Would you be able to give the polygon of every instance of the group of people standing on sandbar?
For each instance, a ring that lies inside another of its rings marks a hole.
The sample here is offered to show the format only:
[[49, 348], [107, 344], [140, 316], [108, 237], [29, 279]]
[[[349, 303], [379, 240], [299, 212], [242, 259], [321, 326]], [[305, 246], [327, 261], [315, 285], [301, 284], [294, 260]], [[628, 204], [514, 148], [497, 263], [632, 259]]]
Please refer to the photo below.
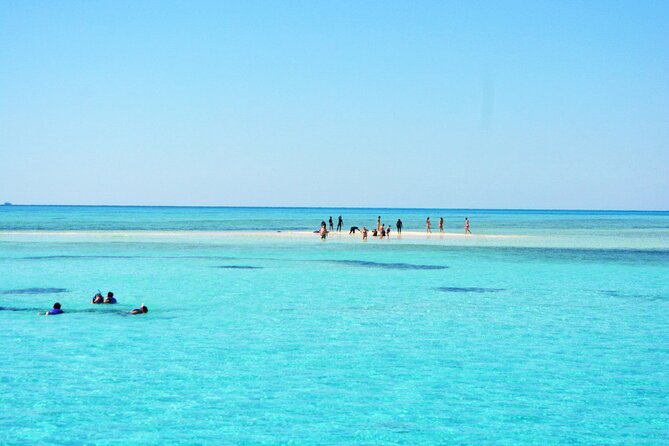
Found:
[[[361, 232], [363, 240], [367, 240], [369, 232], [373, 237], [386, 238], [390, 238], [391, 230], [391, 225], [382, 223], [380, 215], [377, 219], [377, 226], [370, 231], [364, 225], [361, 230], [358, 226], [350, 226], [349, 235], [353, 235], [357, 232]], [[321, 239], [325, 240], [329, 232], [334, 231], [333, 217], [330, 216], [327, 224], [325, 220], [322, 220], [320, 230], [314, 232], [319, 233]], [[395, 226], [398, 236], [401, 236], [403, 225], [402, 219], [398, 219]], [[471, 234], [468, 217], [465, 217], [464, 231], [465, 235]], [[343, 217], [339, 215], [336, 231], [340, 233], [343, 225]], [[427, 217], [426, 224], [426, 234], [432, 234], [430, 217]], [[439, 217], [439, 232], [444, 233], [444, 217]], [[328, 223], [330, 228], [328, 231]]]
[[[467, 216], [466, 218], [465, 216], [464, 232], [466, 236], [466, 234], [471, 234], [469, 221]], [[430, 217], [427, 217], [426, 222], [426, 233], [432, 233]], [[444, 222], [444, 218], [440, 216], [439, 221], [439, 231], [440, 233], [444, 233], [444, 227], [443, 229]]]

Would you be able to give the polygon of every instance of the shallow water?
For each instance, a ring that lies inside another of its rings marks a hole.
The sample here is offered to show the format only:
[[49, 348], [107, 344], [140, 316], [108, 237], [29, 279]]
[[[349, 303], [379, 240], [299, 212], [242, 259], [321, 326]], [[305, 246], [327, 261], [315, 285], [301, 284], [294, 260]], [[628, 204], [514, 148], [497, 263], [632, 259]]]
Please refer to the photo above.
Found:
[[[203, 444], [452, 444], [665, 444], [669, 443], [669, 213], [609, 213], [466, 211], [476, 233], [531, 236], [495, 239], [422, 237], [361, 242], [359, 237], [266, 236], [230, 233], [224, 236], [189, 230], [226, 231], [311, 229], [330, 215], [373, 227], [377, 214], [403, 217], [407, 229], [421, 230], [425, 210], [321, 210], [142, 208], [0, 207], [0, 377], [0, 444], [149, 444], [181, 442]], [[113, 290], [120, 304], [94, 306], [87, 303], [96, 291]], [[60, 316], [38, 316], [58, 299], [66, 313]], [[150, 308], [147, 315], [131, 316], [127, 312], [144, 302]], [[435, 225], [440, 214], [456, 217], [465, 211], [429, 211]], [[181, 231], [177, 237], [160, 231]]]

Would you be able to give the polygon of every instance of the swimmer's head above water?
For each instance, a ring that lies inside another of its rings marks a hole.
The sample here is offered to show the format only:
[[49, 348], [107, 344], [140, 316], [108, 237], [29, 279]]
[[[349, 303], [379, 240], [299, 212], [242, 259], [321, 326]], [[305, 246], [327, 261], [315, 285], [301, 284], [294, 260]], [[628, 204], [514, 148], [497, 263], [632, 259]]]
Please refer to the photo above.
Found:
[[61, 305], [59, 302], [55, 302], [57, 303], [54, 303], [53, 308], [45, 313], [45, 315], [53, 315], [62, 314], [63, 312], [62, 308], [61, 310]]
[[131, 314], [143, 314], [148, 312], [148, 308], [143, 304], [139, 307], [141, 308], [133, 309], [131, 312]]

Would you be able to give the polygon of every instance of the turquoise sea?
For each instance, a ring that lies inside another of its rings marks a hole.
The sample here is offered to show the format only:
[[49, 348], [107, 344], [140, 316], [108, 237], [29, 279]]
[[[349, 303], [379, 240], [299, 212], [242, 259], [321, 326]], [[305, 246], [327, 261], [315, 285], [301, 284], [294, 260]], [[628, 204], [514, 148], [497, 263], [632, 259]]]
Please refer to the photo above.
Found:
[[[383, 209], [0, 206], [0, 444], [326, 444], [669, 445], [669, 212]], [[350, 225], [374, 227], [378, 216], [394, 225], [402, 217], [406, 234], [401, 238], [363, 240], [347, 234]], [[345, 233], [322, 240], [310, 232], [329, 216], [343, 215]], [[95, 306], [88, 303], [97, 291], [113, 291], [120, 304]], [[56, 301], [63, 303], [64, 315], [40, 317]], [[133, 317], [127, 312], [145, 302], [150, 311]], [[472, 237], [461, 236], [465, 215], [471, 220]], [[433, 235], [423, 235], [426, 216], [432, 217]], [[447, 235], [438, 235], [438, 217], [444, 216]]]

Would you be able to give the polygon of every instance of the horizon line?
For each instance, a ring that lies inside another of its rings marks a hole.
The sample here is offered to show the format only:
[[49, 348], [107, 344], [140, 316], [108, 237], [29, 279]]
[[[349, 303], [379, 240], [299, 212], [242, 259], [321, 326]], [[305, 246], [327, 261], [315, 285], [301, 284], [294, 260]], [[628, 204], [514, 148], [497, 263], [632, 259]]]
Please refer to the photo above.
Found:
[[440, 207], [391, 207], [383, 206], [379, 207], [359, 206], [316, 206], [256, 205], [249, 206], [239, 205], [163, 205], [129, 204], [41, 204], [19, 203], [4, 202], [0, 207], [1, 208], [17, 206], [34, 207], [95, 207], [126, 208], [130, 207], [155, 208], [231, 208], [254, 209], [389, 209], [412, 210], [442, 210], [457, 211], [461, 210], [468, 211], [552, 211], [575, 212], [652, 212], [660, 213], [669, 211], [669, 209], [664, 210], [658, 209], [610, 209], [602, 208], [596, 209], [574, 208], [488, 208]]

